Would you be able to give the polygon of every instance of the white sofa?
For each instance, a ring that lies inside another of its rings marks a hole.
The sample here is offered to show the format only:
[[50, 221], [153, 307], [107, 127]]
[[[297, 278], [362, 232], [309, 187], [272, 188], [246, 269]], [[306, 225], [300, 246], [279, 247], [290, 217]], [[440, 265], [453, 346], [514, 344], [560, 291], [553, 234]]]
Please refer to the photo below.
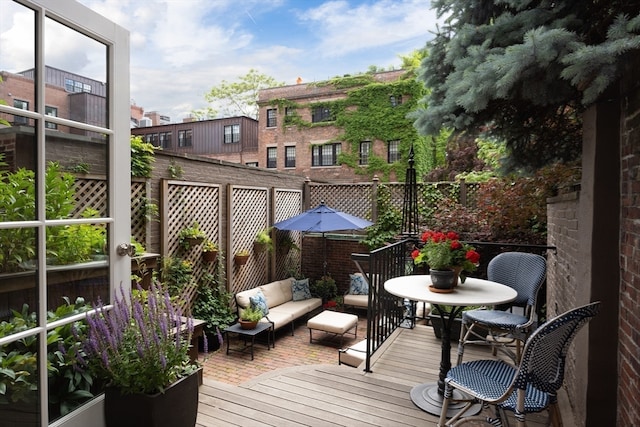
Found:
[[255, 296], [260, 290], [264, 294], [267, 304], [269, 312], [261, 321], [266, 322], [273, 322], [274, 331], [290, 323], [293, 336], [295, 320], [310, 313], [322, 308], [322, 302], [321, 298], [310, 298], [297, 301], [293, 300], [292, 286], [295, 280], [294, 278], [289, 278], [269, 283], [255, 288], [236, 293], [235, 298], [238, 310], [245, 308], [250, 305], [250, 297]]
[[[353, 307], [363, 309], [368, 309], [368, 294], [356, 294], [352, 293], [354, 288], [350, 282], [349, 288], [348, 286], [346, 293], [343, 296], [343, 305], [346, 307]], [[350, 281], [353, 281], [354, 277], [361, 278], [365, 282], [368, 289], [368, 284], [366, 278], [361, 273], [357, 272], [350, 275]]]

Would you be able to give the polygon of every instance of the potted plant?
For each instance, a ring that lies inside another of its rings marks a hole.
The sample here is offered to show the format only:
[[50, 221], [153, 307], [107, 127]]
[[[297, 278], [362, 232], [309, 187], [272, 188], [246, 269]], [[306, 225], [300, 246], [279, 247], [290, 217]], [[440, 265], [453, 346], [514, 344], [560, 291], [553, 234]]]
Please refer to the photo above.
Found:
[[204, 332], [207, 338], [208, 349], [204, 349], [204, 340], [202, 340], [203, 350], [216, 350], [222, 343], [222, 336], [221, 331], [234, 323], [236, 319], [236, 313], [231, 304], [233, 298], [233, 294], [227, 291], [224, 285], [224, 273], [220, 272], [225, 262], [218, 257], [218, 266], [215, 274], [206, 273], [199, 284], [195, 301], [192, 310], [193, 317], [204, 321]]
[[254, 250], [257, 252], [271, 251], [273, 248], [273, 243], [271, 235], [271, 228], [267, 228], [260, 231], [256, 236], [254, 242]]
[[187, 227], [181, 230], [179, 234], [179, 242], [185, 249], [189, 249], [202, 243], [205, 239], [206, 235], [200, 228], [198, 222], [194, 221], [190, 227]]
[[426, 230], [421, 236], [422, 248], [413, 250], [411, 255], [416, 265], [428, 265], [433, 287], [439, 290], [445, 290], [450, 289], [456, 285], [459, 275], [463, 283], [466, 278], [466, 273], [474, 272], [479, 262], [480, 256], [471, 245], [460, 242], [458, 234], [452, 231], [446, 232]]
[[89, 358], [89, 366], [94, 375], [106, 383], [104, 404], [106, 427], [147, 426], [153, 427], [186, 426], [195, 426], [198, 403], [199, 367], [190, 361], [189, 350], [193, 328], [192, 319], [182, 317], [180, 311], [171, 301], [169, 294], [153, 282], [149, 291], [138, 290], [126, 295], [123, 289], [116, 296], [111, 311], [101, 304], [96, 307], [96, 313], [87, 315], [88, 328], [84, 348]]
[[335, 280], [331, 276], [326, 275], [315, 281], [310, 287], [311, 294], [316, 297], [321, 298], [324, 304], [333, 299], [337, 296], [337, 288]]
[[216, 243], [208, 239], [203, 242], [202, 248], [202, 256], [204, 262], [211, 263], [215, 262], [218, 254], [218, 247]]
[[264, 317], [262, 310], [254, 306], [250, 305], [245, 308], [240, 310], [239, 322], [242, 329], [254, 329], [259, 321]]
[[249, 256], [249, 254], [248, 250], [240, 250], [234, 254], [234, 260], [236, 264], [240, 266], [245, 264], [248, 260]]

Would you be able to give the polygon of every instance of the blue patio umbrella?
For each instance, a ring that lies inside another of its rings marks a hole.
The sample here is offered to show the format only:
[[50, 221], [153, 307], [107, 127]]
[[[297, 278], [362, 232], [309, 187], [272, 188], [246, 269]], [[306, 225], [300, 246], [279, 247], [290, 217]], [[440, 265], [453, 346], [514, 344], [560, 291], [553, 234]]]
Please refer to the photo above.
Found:
[[[327, 232], [349, 230], [360, 230], [374, 224], [372, 222], [328, 207], [323, 201], [317, 207], [272, 225], [279, 230], [288, 231], [317, 232], [323, 234]], [[324, 275], [326, 275], [326, 242], [324, 248]]]

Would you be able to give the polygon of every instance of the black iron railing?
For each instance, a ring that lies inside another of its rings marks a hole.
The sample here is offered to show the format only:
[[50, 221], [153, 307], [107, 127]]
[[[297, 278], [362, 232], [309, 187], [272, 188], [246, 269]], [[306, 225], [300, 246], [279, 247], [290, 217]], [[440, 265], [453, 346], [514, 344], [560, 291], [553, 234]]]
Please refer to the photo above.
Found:
[[[370, 372], [371, 364], [371, 357], [399, 326], [406, 324], [406, 312], [407, 308], [404, 301], [400, 298], [392, 295], [384, 290], [384, 283], [391, 278], [418, 273], [410, 256], [410, 251], [414, 246], [415, 240], [407, 239], [375, 250], [367, 254], [352, 254], [351, 257], [359, 270], [366, 278], [369, 284], [367, 319], [367, 343], [365, 371]], [[469, 242], [481, 255], [481, 262], [473, 277], [486, 278], [487, 267], [491, 259], [500, 253], [508, 251], [519, 251], [539, 254], [545, 257], [548, 251], [556, 251], [555, 247], [551, 246], [510, 243], [478, 242]], [[538, 297], [538, 316], [539, 320], [544, 320], [544, 302], [546, 298], [546, 283], [545, 281]], [[410, 310], [415, 310], [415, 303], [411, 302]]]

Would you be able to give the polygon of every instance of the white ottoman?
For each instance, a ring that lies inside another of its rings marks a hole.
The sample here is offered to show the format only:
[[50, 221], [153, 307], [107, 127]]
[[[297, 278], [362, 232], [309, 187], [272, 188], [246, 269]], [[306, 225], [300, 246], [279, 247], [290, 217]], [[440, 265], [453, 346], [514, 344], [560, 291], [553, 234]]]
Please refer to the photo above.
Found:
[[340, 346], [342, 346], [343, 335], [353, 329], [354, 329], [353, 336], [357, 338], [357, 331], [358, 315], [326, 310], [308, 320], [307, 324], [310, 334], [310, 343], [313, 343], [313, 330], [318, 330], [323, 332], [340, 336]]

